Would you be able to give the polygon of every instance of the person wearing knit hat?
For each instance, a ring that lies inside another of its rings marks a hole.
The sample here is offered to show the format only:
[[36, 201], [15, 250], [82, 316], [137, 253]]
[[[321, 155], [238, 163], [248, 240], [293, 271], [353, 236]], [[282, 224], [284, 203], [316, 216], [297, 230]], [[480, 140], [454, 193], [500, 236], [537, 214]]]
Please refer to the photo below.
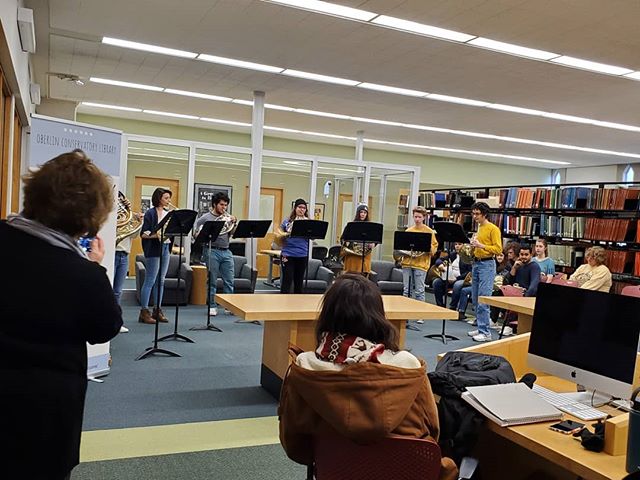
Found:
[[[374, 247], [374, 244], [367, 244], [365, 249], [364, 262], [359, 250], [362, 246], [362, 243], [355, 245], [354, 242], [346, 242], [341, 240], [342, 246], [341, 255], [343, 258], [343, 272], [352, 272], [361, 273], [368, 277], [371, 271], [372, 248]], [[357, 206], [354, 222], [369, 221], [369, 212], [367, 204], [361, 203]]]
[[284, 219], [280, 226], [279, 232], [276, 233], [276, 242], [282, 243], [281, 258], [281, 266], [282, 272], [280, 293], [294, 293], [298, 294], [303, 293], [303, 285], [309, 250], [309, 240], [302, 238], [291, 238], [290, 236], [292, 225], [295, 220], [309, 220], [307, 203], [303, 198], [298, 198], [294, 203], [293, 209], [288, 218]]

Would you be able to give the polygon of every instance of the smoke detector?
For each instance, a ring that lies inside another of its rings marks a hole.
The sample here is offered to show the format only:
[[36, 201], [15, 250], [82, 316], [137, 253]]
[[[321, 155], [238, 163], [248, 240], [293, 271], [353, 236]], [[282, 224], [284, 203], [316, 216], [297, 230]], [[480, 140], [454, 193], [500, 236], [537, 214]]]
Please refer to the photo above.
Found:
[[84, 86], [85, 83], [78, 75], [65, 73], [55, 72], [47, 72], [47, 75], [56, 77], [61, 80], [67, 81], [79, 86]]

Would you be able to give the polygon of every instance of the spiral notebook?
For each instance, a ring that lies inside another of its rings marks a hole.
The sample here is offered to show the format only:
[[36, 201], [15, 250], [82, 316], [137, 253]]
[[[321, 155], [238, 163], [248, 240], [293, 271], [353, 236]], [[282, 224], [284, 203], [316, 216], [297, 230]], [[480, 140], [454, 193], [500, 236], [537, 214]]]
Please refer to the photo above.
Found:
[[501, 426], [508, 426], [557, 420], [562, 418], [562, 412], [557, 409], [533, 391], [525, 383], [510, 383], [506, 384], [471, 387], [467, 387], [467, 391], [460, 397], [489, 419]]

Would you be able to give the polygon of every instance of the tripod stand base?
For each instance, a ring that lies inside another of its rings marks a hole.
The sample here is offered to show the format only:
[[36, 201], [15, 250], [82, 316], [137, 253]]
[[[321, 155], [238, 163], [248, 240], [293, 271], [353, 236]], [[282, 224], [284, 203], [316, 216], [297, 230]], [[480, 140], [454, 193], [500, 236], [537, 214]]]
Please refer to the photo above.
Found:
[[459, 338], [452, 335], [446, 334], [440, 333], [442, 334], [432, 334], [424, 335], [424, 338], [437, 339], [441, 339], [441, 340], [445, 345], [447, 342], [447, 340], [460, 340]]
[[168, 350], [155, 347], [148, 347], [143, 353], [138, 356], [135, 360], [140, 360], [152, 355], [156, 354], [160, 354], [172, 357], [181, 357], [181, 355], [174, 352]]
[[212, 324], [207, 324], [207, 325], [192, 327], [188, 330], [193, 331], [198, 331], [205, 330], [217, 332], [222, 332], [222, 330], [218, 327]]
[[195, 343], [194, 341], [187, 337], [181, 334], [177, 333], [173, 333], [162, 337], [158, 339], [158, 341], [171, 340], [182, 340], [188, 343]]

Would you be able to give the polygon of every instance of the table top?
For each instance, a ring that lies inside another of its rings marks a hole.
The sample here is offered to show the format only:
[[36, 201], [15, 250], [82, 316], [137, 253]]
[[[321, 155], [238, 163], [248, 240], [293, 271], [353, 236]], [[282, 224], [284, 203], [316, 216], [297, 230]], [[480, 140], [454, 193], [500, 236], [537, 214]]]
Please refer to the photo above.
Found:
[[482, 303], [510, 310], [519, 313], [533, 315], [535, 306], [536, 298], [534, 297], [517, 297], [495, 296], [480, 296], [478, 300]]
[[[263, 320], [267, 321], [298, 320], [316, 320], [320, 309], [320, 303], [323, 295], [317, 294], [216, 294], [216, 302], [244, 320]], [[457, 312], [413, 299], [397, 295], [383, 295], [383, 299], [386, 315], [389, 320], [400, 320], [413, 319], [436, 320], [448, 319], [453, 320], [458, 318]]]
[[273, 256], [278, 256], [278, 258], [281, 254], [281, 250], [265, 249], [258, 251], [259, 254], [261, 254]]

